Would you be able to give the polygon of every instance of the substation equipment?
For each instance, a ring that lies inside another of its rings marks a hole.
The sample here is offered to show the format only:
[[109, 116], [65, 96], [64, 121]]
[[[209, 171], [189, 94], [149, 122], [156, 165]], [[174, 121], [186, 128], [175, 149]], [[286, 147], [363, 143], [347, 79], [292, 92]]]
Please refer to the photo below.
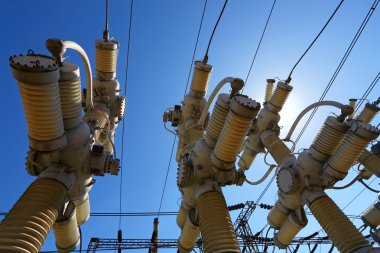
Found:
[[[75, 42], [56, 39], [47, 39], [46, 46], [53, 56], [37, 54], [30, 50], [27, 55], [12, 55], [9, 60], [13, 75], [17, 81], [28, 128], [29, 149], [26, 160], [26, 169], [29, 174], [38, 177], [27, 189], [0, 223], [0, 252], [38, 252], [51, 228], [53, 228], [57, 249], [61, 252], [69, 252], [77, 247], [80, 241], [79, 227], [88, 220], [90, 213], [90, 199], [89, 192], [95, 182], [92, 176], [119, 175], [119, 161], [116, 156], [114, 144], [115, 129], [124, 116], [126, 98], [120, 95], [120, 86], [116, 76], [116, 68], [119, 43], [106, 37], [95, 41], [96, 56], [95, 65], [95, 74], [92, 78], [91, 66], [85, 51]], [[82, 59], [86, 76], [86, 88], [81, 91], [81, 78], [78, 66], [65, 60], [65, 52], [69, 49], [76, 51]]]
[[[178, 241], [178, 250], [183, 253], [191, 252], [200, 233], [205, 252], [240, 252], [238, 241], [236, 236], [222, 191], [222, 187], [228, 185], [241, 185], [245, 182], [256, 185], [264, 181], [271, 171], [276, 168], [278, 199], [269, 213], [267, 219], [269, 225], [277, 231], [274, 237], [274, 244], [281, 249], [287, 248], [300, 230], [308, 225], [304, 205], [307, 205], [315, 217], [339, 251], [345, 253], [378, 252], [359, 231], [328, 195], [324, 190], [334, 188], [335, 183], [344, 179], [353, 165], [359, 163], [365, 166], [358, 178], [367, 179], [374, 174], [378, 177], [380, 170], [379, 157], [364, 148], [379, 136], [380, 130], [369, 124], [379, 110], [378, 103], [367, 103], [362, 111], [354, 118], [355, 100], [346, 105], [333, 101], [321, 101], [308, 106], [298, 116], [285, 139], [280, 139], [279, 114], [293, 88], [287, 81], [278, 81], [274, 90], [275, 79], [268, 79], [263, 106], [241, 93], [244, 83], [241, 79], [228, 77], [219, 82], [207, 101], [205, 97], [213, 66], [196, 60], [190, 91], [184, 98], [182, 105], [176, 105], [164, 113], [164, 122], [171, 122], [176, 129], [175, 134], [179, 137], [176, 159], [179, 165], [177, 179], [177, 184], [182, 196], [182, 201], [177, 217], [177, 224], [182, 231]], [[297, 154], [287, 146], [286, 142], [292, 143], [291, 136], [302, 117], [311, 110], [321, 106], [331, 106], [340, 109], [340, 115], [328, 116], [309, 148]], [[275, 162], [258, 182], [252, 182], [247, 179], [244, 172], [248, 170], [259, 153], [271, 154]], [[210, 117], [207, 110], [222, 86], [226, 84], [231, 84], [231, 94], [221, 93], [217, 97]], [[372, 235], [380, 234], [375, 228], [380, 224], [380, 207], [378, 203], [369, 212], [375, 213], [376, 218]]]

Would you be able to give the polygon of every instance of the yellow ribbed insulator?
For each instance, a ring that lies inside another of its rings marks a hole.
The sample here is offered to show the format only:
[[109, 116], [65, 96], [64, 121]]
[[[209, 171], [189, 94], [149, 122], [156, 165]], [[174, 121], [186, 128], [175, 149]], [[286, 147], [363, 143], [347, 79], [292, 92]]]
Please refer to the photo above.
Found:
[[274, 241], [275, 245], [282, 249], [284, 249], [288, 247], [294, 238], [302, 228], [304, 228], [307, 224], [307, 220], [306, 215], [303, 209], [301, 209], [301, 214], [302, 218], [300, 219], [296, 216], [294, 212], [291, 212], [287, 218], [282, 225], [280, 229], [276, 234], [274, 238]]
[[367, 103], [363, 109], [359, 114], [356, 119], [356, 120], [367, 124], [370, 123], [380, 109], [380, 108], [373, 104]]
[[[81, 120], [81, 85], [79, 72], [79, 68], [78, 66], [68, 62], [64, 62], [60, 69], [60, 75], [59, 86], [61, 105], [63, 121], [66, 129], [78, 126]], [[64, 121], [70, 119], [75, 121], [70, 124], [66, 124], [69, 123]]]
[[310, 205], [310, 209], [313, 214], [329, 237], [337, 248], [339, 252], [344, 253], [349, 253], [354, 251], [360, 248], [369, 247], [369, 243], [353, 224], [332, 200], [327, 196], [323, 196], [313, 201]]
[[376, 139], [379, 134], [380, 133], [378, 129], [367, 124], [358, 123], [354, 123], [352, 126], [350, 131], [342, 142], [339, 146], [337, 150], [332, 157], [328, 160], [328, 164], [327, 168], [329, 175], [331, 168], [343, 174], [347, 174], [348, 170], [356, 160], [363, 150], [368, 144], [371, 140]]
[[84, 201], [80, 203], [76, 203], [74, 202], [76, 209], [76, 215], [77, 225], [79, 226], [83, 224], [89, 219], [90, 213], [90, 202], [88, 193], [85, 195], [87, 196]]
[[264, 101], [265, 103], [269, 102], [270, 99], [273, 93], [273, 88], [275, 81], [274, 79], [267, 79], [267, 83], [265, 92], [265, 96]]
[[118, 42], [114, 41], [108, 41], [108, 42], [100, 40], [96, 40], [95, 44], [96, 50], [96, 63], [95, 67], [96, 71], [100, 72], [111, 73], [115, 73], [116, 69], [118, 53], [119, 46]]
[[70, 202], [67, 207], [63, 216], [57, 219], [53, 226], [54, 235], [55, 235], [57, 249], [61, 252], [70, 252], [78, 246], [80, 242], [80, 238], [79, 229], [77, 225], [76, 217], [75, 206]]
[[250, 168], [258, 153], [258, 152], [255, 151], [250, 149], [247, 147], [246, 146], [238, 162], [239, 169], [240, 168], [247, 170]]
[[[325, 161], [333, 154], [337, 147], [344, 137], [349, 127], [343, 123], [339, 121], [336, 117], [332, 116], [328, 116], [324, 124], [315, 138], [310, 148], [310, 152], [314, 158]], [[315, 151], [319, 152], [321, 154], [315, 154]]]
[[267, 221], [270, 226], [278, 230], [279, 229], [280, 229], [282, 225], [287, 218], [289, 213], [289, 210], [282, 206], [279, 202], [280, 201], [276, 201], [275, 205], [272, 208], [269, 213], [267, 217]]
[[227, 170], [234, 166], [234, 162], [238, 153], [242, 143], [250, 128], [251, 122], [256, 115], [260, 107], [260, 104], [255, 102], [255, 101], [243, 96], [236, 96], [231, 100], [230, 110], [228, 113], [227, 118], [224, 124], [221, 132], [212, 154], [211, 159], [214, 165], [220, 169]]
[[375, 228], [380, 225], [380, 204], [378, 201], [377, 203], [371, 206], [365, 211], [361, 217], [364, 223], [372, 228]]
[[357, 161], [362, 164], [365, 168], [369, 170], [373, 173], [378, 177], [380, 177], [380, 158], [377, 156], [366, 150], [364, 150], [358, 158]]
[[212, 65], [206, 64], [201, 61], [195, 61], [193, 74], [190, 91], [190, 95], [193, 97], [199, 98], [204, 96], [205, 95], [207, 91], [210, 78], [212, 69]]
[[47, 141], [56, 139], [63, 135], [64, 131], [61, 111], [59, 90], [58, 87], [58, 83], [54, 83], [41, 85], [32, 85], [25, 83], [19, 82], [19, 89], [22, 101], [24, 105], [24, 110], [28, 126], [29, 137], [39, 141]]
[[201, 195], [200, 195], [197, 201], [197, 212], [199, 220], [205, 253], [220, 252], [240, 252], [239, 246], [226, 203], [222, 193], [218, 192], [207, 192]]
[[64, 129], [61, 110], [58, 82], [59, 76], [59, 71], [54, 59], [50, 57], [41, 55], [33, 55], [19, 56], [11, 57], [10, 62], [13, 74], [18, 83], [20, 94], [28, 127], [29, 139], [29, 143], [31, 147], [39, 151], [50, 151], [62, 148], [66, 145], [66, 139], [64, 133]]
[[280, 111], [282, 108], [290, 92], [292, 91], [293, 87], [287, 84], [279, 81], [274, 92], [269, 101], [269, 104], [273, 105], [276, 111]]
[[221, 93], [218, 97], [213, 109], [210, 120], [207, 126], [205, 142], [213, 149], [218, 139], [223, 127], [226, 118], [229, 110], [229, 107], [230, 99], [228, 94]]
[[187, 251], [192, 251], [190, 250], [194, 247], [199, 234], [199, 226], [196, 225], [192, 223], [189, 217], [187, 217], [186, 221], [183, 228], [180, 236], [178, 240], [179, 248], [180, 250], [181, 248]]
[[278, 164], [279, 164], [292, 153], [290, 150], [280, 138], [272, 131], [267, 131], [263, 133], [262, 132], [261, 139], [264, 146], [268, 151], [276, 162]]
[[184, 226], [188, 216], [189, 212], [189, 210], [187, 210], [184, 206], [183, 202], [182, 202], [179, 210], [177, 215], [176, 222], [179, 228], [183, 229]]
[[57, 218], [59, 213], [63, 208], [67, 198], [67, 189], [65, 185], [53, 179], [36, 179], [28, 188], [0, 223], [0, 252], [19, 252], [38, 253], [47, 235]]

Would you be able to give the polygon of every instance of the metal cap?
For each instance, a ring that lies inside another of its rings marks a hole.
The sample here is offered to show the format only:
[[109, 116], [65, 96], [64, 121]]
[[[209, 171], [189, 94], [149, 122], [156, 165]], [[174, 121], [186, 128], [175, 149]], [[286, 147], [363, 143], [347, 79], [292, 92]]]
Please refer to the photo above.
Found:
[[203, 61], [195, 61], [194, 64], [195, 68], [203, 71], [210, 72], [211, 72], [213, 67], [211, 67], [213, 66], [208, 64], [201, 62]]
[[13, 75], [17, 81], [27, 83], [40, 84], [44, 84], [57, 82], [59, 78], [58, 65], [53, 58], [48, 56], [35, 54], [27, 54], [29, 55], [10, 56], [9, 60]]
[[260, 108], [260, 103], [257, 102], [245, 96], [237, 96], [233, 97], [230, 106], [231, 109], [234, 113], [247, 118], [253, 119], [257, 114]]
[[220, 93], [222, 94], [219, 94], [216, 102], [218, 105], [226, 109], [230, 108], [229, 107], [230, 102], [230, 98], [229, 94], [224, 93]]
[[375, 139], [379, 136], [380, 132], [380, 130], [372, 125], [359, 122], [354, 122], [351, 127], [351, 131], [357, 135], [363, 138], [371, 140]]
[[72, 63], [68, 62], [63, 62], [59, 72], [60, 72], [60, 81], [67, 81], [77, 79], [80, 77], [80, 73], [79, 68], [78, 66]]
[[96, 40], [95, 42], [95, 46], [103, 49], [114, 50], [118, 49], [120, 46], [120, 44], [116, 41], [112, 40], [108, 41], [100, 40]]

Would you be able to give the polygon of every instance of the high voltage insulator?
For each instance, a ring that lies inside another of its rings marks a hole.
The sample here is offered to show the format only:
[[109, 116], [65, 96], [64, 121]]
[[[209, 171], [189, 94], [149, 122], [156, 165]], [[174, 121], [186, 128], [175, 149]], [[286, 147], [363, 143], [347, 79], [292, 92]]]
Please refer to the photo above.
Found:
[[272, 205], [264, 204], [262, 204], [262, 203], [258, 205], [260, 208], [269, 210], [273, 208], [273, 206]]
[[[117, 175], [119, 171], [119, 161], [116, 157], [114, 136], [117, 125], [124, 115], [125, 97], [119, 96], [120, 88], [116, 76], [117, 53], [119, 44], [114, 40], [96, 41], [96, 76], [92, 79], [91, 68], [87, 55], [81, 46], [74, 42], [57, 39], [49, 39], [46, 43], [47, 49], [52, 53], [53, 57], [37, 54], [30, 50], [28, 54], [10, 57], [10, 65], [14, 76], [18, 83], [28, 127], [30, 150], [27, 156], [26, 166], [29, 174], [38, 177], [25, 192], [1, 223], [0, 230], [0, 251], [9, 252], [17, 248], [21, 251], [35, 253], [39, 251], [50, 229], [53, 228], [57, 247], [61, 252], [67, 252], [76, 248], [80, 240], [80, 233], [78, 227], [87, 221], [90, 215], [90, 201], [89, 192], [94, 182], [92, 175], [103, 175], [107, 173]], [[64, 61], [66, 49], [71, 49], [79, 53], [83, 62], [86, 76], [87, 87], [85, 96], [81, 94], [80, 72], [77, 65]], [[85, 115], [82, 115], [82, 96]]]
[[228, 210], [230, 211], [239, 210], [237, 209], [242, 209], [244, 207], [244, 203], [241, 203], [237, 204], [228, 206]]

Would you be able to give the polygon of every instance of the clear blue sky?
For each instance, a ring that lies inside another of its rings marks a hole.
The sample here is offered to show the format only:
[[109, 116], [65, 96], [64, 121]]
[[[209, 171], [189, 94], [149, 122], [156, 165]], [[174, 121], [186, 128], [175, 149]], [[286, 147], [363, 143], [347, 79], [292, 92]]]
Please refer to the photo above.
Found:
[[[135, 0], [131, 44], [125, 132], [123, 199], [122, 212], [150, 212], [158, 209], [173, 138], [163, 127], [162, 116], [165, 109], [179, 103], [182, 99], [204, 1], [152, 0]], [[52, 37], [76, 41], [85, 49], [94, 64], [94, 40], [101, 38], [104, 27], [104, 0], [30, 1], [15, 0], [2, 2], [0, 10], [0, 28], [2, 41], [0, 49], [0, 82], [3, 88], [0, 103], [2, 114], [2, 143], [0, 150], [2, 177], [0, 185], [0, 211], [8, 211], [34, 178], [25, 171], [25, 158], [28, 147], [26, 125], [16, 81], [12, 77], [8, 61], [10, 55], [24, 53], [29, 49], [46, 55], [45, 40]], [[286, 78], [292, 66], [324, 24], [337, 5], [339, 0], [278, 0], [245, 91], [252, 98], [262, 103], [264, 95], [265, 79], [275, 77]], [[283, 127], [281, 136], [285, 136], [290, 125], [300, 111], [309, 104], [318, 100], [355, 33], [374, 0], [346, 0], [322, 36], [294, 72], [292, 84], [294, 89], [283, 111], [280, 123]], [[231, 0], [228, 4], [213, 41], [209, 54], [209, 63], [214, 66], [210, 90], [224, 77], [231, 76], [245, 78], [271, 6], [273, 1], [243, 0]], [[380, 10], [376, 10], [348, 60], [325, 99], [346, 103], [349, 98], [360, 98], [380, 69], [379, 30]], [[121, 44], [117, 76], [121, 84], [124, 85], [130, 0], [110, 0], [110, 34]], [[90, 193], [92, 212], [119, 212], [119, 177], [107, 176], [98, 179]], [[92, 217], [83, 227], [83, 248], [87, 248], [90, 237], [116, 238], [118, 227], [118, 218]], [[130, 218], [125, 216], [122, 220], [123, 235], [127, 238], [151, 238], [153, 217]], [[211, 32], [224, 0], [209, 0], [197, 52], [196, 60], [203, 56]], [[224, 190], [228, 205], [256, 199], [265, 186], [265, 182], [260, 186], [229, 187]], [[176, 185], [176, 164], [173, 158], [163, 204], [162, 211], [177, 211], [180, 195]], [[308, 147], [325, 118], [337, 110], [326, 109], [319, 110], [296, 148]], [[359, 214], [376, 199], [376, 194], [365, 190], [356, 201], [345, 209], [346, 214]], [[176, 239], [180, 232], [173, 217], [160, 217], [160, 239]], [[344, 207], [364, 186], [354, 185], [347, 190], [328, 192], [340, 207]], [[250, 224], [254, 233], [265, 225], [267, 211], [259, 209], [251, 217]], [[267, 168], [262, 161], [263, 157], [259, 156], [247, 176], [253, 180], [259, 178]], [[274, 183], [262, 200], [266, 204], [274, 204], [276, 196], [276, 187]], [[299, 235], [307, 235], [321, 228], [310, 216], [308, 226]], [[51, 233], [42, 250], [55, 250], [54, 239]], [[121, 126], [116, 137], [116, 150], [121, 151]], [[379, 84], [368, 97], [375, 100], [380, 94]], [[81, 65], [79, 58], [69, 51], [69, 60]], [[340, 185], [352, 178], [356, 172], [352, 171]], [[379, 188], [377, 178], [371, 185]], [[231, 213], [233, 221], [239, 211]], [[378, 124], [380, 118], [376, 117], [373, 124]], [[160, 252], [175, 252], [163, 248]], [[356, 220], [356, 225], [360, 226], [362, 221]]]

